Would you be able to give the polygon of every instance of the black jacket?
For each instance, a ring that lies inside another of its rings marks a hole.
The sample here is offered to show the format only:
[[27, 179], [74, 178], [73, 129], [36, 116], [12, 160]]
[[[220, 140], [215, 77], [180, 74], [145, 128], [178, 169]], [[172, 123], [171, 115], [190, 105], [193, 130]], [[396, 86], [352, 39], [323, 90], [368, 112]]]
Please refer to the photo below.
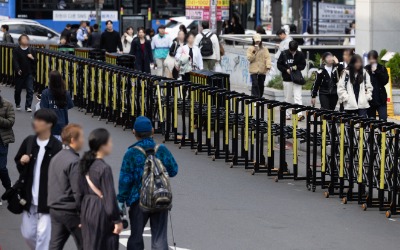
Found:
[[145, 41], [145, 45], [144, 52], [142, 52], [141, 46], [139, 38], [135, 38], [132, 42], [131, 45], [131, 49], [130, 54], [135, 56], [135, 69], [142, 72], [151, 73], [150, 64], [151, 63], [153, 63], [153, 57], [152, 52], [151, 45], [150, 41], [146, 39]]
[[68, 44], [71, 42], [71, 32], [72, 34], [71, 30], [69, 30], [65, 28], [62, 32], [61, 35], [61, 37], [65, 37], [67, 45]]
[[119, 33], [116, 31], [108, 32], [110, 31], [105, 30], [101, 35], [101, 40], [100, 45], [101, 49], [107, 50], [105, 51], [109, 53], [113, 53], [117, 52], [117, 47], [122, 53], [123, 49], [121, 39]]
[[337, 95], [337, 84], [340, 78], [339, 70], [337, 65], [333, 65], [335, 66], [332, 66], [332, 71], [330, 76], [328, 72], [323, 65], [319, 70], [318, 68], [316, 79], [312, 87], [311, 93], [313, 98], [315, 98], [318, 94], [329, 95]]
[[[37, 62], [36, 56], [32, 48], [30, 47], [29, 47], [25, 50], [24, 50], [19, 46], [13, 50], [13, 56], [12, 60], [14, 71], [16, 72], [16, 76], [19, 76], [18, 73], [21, 70], [22, 73], [21, 76], [22, 77], [34, 74], [36, 70], [36, 60]], [[33, 60], [29, 58], [28, 59], [28, 54], [32, 54], [35, 59]]]
[[94, 31], [89, 35], [88, 40], [88, 47], [94, 48], [96, 49], [100, 49], [101, 37], [101, 33], [98, 31]]
[[389, 76], [386, 68], [382, 65], [378, 64], [377, 69], [373, 72], [372, 73], [371, 65], [366, 65], [365, 70], [369, 73], [371, 81], [372, 87], [373, 85], [372, 99], [370, 102], [371, 107], [372, 106], [379, 106], [385, 104], [387, 101], [387, 95], [385, 87], [389, 80]]
[[[173, 41], [173, 42], [170, 48], [169, 55], [173, 57], [175, 57], [176, 53], [180, 46], [180, 44], [177, 39], [176, 37]], [[184, 45], [186, 44], [185, 42]]]
[[292, 81], [290, 74], [287, 73], [287, 69], [292, 68], [294, 67], [292, 66], [296, 66], [296, 70], [300, 70], [301, 71], [305, 69], [306, 65], [306, 61], [303, 53], [299, 51], [296, 52], [294, 56], [290, 52], [288, 49], [280, 54], [280, 56], [277, 62], [277, 66], [278, 68], [282, 73], [283, 81], [290, 82]]
[[[36, 142], [37, 136], [28, 136], [22, 143], [14, 159], [16, 163], [18, 170], [22, 177], [25, 181], [25, 198], [27, 202], [25, 208], [28, 212], [31, 205], [32, 199], [32, 190], [34, 175], [34, 168], [35, 164], [39, 151], [39, 147]], [[53, 157], [62, 149], [62, 143], [53, 136], [51, 136], [47, 145], [44, 157], [42, 162], [40, 174], [39, 192], [38, 205], [38, 213], [49, 213], [49, 208], [47, 204], [48, 186], [48, 171], [50, 162]], [[27, 148], [29, 140], [32, 140], [31, 159], [28, 165], [21, 165], [20, 160], [22, 156], [28, 152]]]

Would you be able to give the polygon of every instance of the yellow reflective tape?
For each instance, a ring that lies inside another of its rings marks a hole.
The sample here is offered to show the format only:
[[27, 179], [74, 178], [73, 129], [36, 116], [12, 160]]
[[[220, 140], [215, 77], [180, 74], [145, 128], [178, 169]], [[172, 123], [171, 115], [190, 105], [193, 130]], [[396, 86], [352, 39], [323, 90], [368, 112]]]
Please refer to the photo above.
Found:
[[109, 107], [109, 82], [110, 72], [108, 71], [106, 71], [105, 76], [105, 103], [106, 107]]
[[93, 66], [91, 68], [91, 82], [90, 86], [91, 88], [91, 92], [90, 101], [93, 101], [94, 103], [95, 99], [95, 70]]
[[230, 100], [226, 99], [225, 104], [225, 117], [226, 115], [225, 120], [225, 145], [228, 145], [229, 143], [229, 101]]
[[53, 57], [51, 59], [51, 69], [48, 70], [50, 70], [54, 69], [55, 71], [56, 67], [56, 60], [55, 59], [57, 58]]
[[97, 96], [98, 104], [102, 104], [102, 84], [103, 86], [102, 78], [103, 70], [99, 70], [98, 77], [98, 84], [97, 86], [98, 92]]
[[116, 110], [117, 108], [117, 74], [115, 73], [114, 72], [112, 81], [113, 87], [113, 94], [112, 98], [113, 110]]
[[[234, 122], [232, 128], [233, 139], [234, 138], [236, 138], [236, 124], [237, 126], [236, 122]], [[236, 97], [234, 97], [232, 101], [233, 101], [233, 110], [236, 115]]]
[[131, 116], [135, 116], [135, 92], [136, 78], [132, 78], [131, 81], [132, 81], [131, 96]]
[[[145, 102], [145, 84], [143, 80], [141, 80], [141, 115], [144, 116], [145, 108], [144, 106]], [[159, 101], [161, 104], [161, 98], [159, 95]]]
[[327, 123], [325, 119], [323, 119], [322, 122], [322, 147], [321, 152], [322, 150], [321, 163], [321, 172], [324, 173], [326, 172], [326, 145], [327, 127]]
[[159, 109], [160, 115], [160, 122], [163, 122], [163, 110], [161, 100], [161, 90], [158, 82], [157, 85], [157, 96]]
[[268, 145], [268, 157], [271, 157], [272, 155], [272, 146], [273, 148], [272, 139], [272, 108], [268, 108], [267, 115], [268, 115], [267, 120], [268, 124], [267, 133], [268, 139], [267, 137]]
[[379, 183], [380, 189], [383, 190], [384, 188], [385, 171], [386, 153], [386, 132], [383, 132], [381, 135], [381, 151], [380, 168], [380, 178]]
[[209, 93], [207, 96], [207, 138], [210, 139], [211, 137], [211, 102], [212, 104], [211, 96]]
[[[251, 144], [254, 145], [255, 139], [255, 131], [253, 128], [251, 135]], [[253, 104], [251, 104], [251, 114], [253, 117], [254, 119], [255, 117], [255, 105]], [[258, 122], [257, 120], [256, 122]]]
[[126, 77], [122, 77], [122, 81], [121, 94], [121, 112], [124, 112], [125, 108], [125, 99], [126, 91], [125, 86], [126, 88], [126, 82], [127, 78]]
[[73, 64], [73, 93], [75, 97], [77, 94], [77, 64], [75, 61]]
[[178, 126], [178, 87], [174, 87], [174, 128], [177, 128]]
[[296, 114], [292, 114], [293, 120], [293, 164], [297, 164], [298, 160], [298, 151], [297, 153], [298, 148], [297, 133], [298, 119], [298, 115]]
[[87, 98], [87, 92], [88, 76], [88, 65], [84, 65], [84, 88], [83, 86], [84, 90], [84, 98]]
[[65, 61], [65, 69], [66, 67], [65, 74], [65, 78], [66, 90], [69, 90], [69, 61]]
[[45, 77], [45, 84], [46, 88], [48, 86], [49, 78], [49, 59], [48, 55], [46, 55], [45, 60], [46, 64]]
[[364, 139], [364, 129], [361, 125], [359, 132], [359, 161], [358, 178], [358, 183], [362, 183], [363, 166], [363, 162], [364, 146], [363, 147]]
[[248, 141], [249, 133], [248, 129], [249, 131], [249, 111], [248, 104], [245, 104], [244, 108], [245, 108], [244, 112], [245, 118], [245, 128], [244, 143], [244, 147], [245, 151], [248, 151], [248, 146], [249, 148]]
[[62, 72], [62, 60], [60, 59], [58, 59], [58, 67], [59, 65], [58, 70], [61, 74]]
[[193, 90], [191, 90], [190, 107], [190, 132], [192, 132], [193, 134], [194, 130], [194, 101], [195, 91]]
[[342, 178], [344, 177], [344, 148], [345, 130], [345, 125], [346, 124], [342, 123], [340, 125], [340, 164], [339, 177]]

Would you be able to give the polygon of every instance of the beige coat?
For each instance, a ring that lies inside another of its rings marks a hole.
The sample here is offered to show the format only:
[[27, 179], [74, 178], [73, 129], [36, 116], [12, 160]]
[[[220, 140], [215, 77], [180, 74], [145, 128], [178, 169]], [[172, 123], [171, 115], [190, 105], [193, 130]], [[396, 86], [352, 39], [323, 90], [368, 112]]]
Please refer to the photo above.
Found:
[[254, 53], [254, 51], [256, 51], [254, 46], [250, 46], [247, 51], [247, 58], [250, 64], [249, 66], [249, 70], [250, 74], [258, 74], [256, 73], [262, 74], [266, 74], [268, 70], [272, 67], [271, 60], [269, 52], [267, 48], [260, 48], [260, 50]]

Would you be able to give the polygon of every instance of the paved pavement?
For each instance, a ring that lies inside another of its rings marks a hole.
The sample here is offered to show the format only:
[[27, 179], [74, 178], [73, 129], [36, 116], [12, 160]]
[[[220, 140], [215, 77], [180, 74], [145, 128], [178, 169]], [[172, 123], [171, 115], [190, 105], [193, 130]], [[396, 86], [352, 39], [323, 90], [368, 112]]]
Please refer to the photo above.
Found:
[[[222, 161], [213, 162], [206, 155], [196, 155], [187, 148], [179, 149], [177, 145], [167, 143], [179, 163], [179, 174], [172, 181], [174, 196], [174, 204], [172, 215], [176, 242], [179, 248], [201, 250], [284, 249], [296, 250], [337, 249], [398, 249], [400, 244], [399, 230], [400, 224], [398, 217], [390, 220], [386, 219], [384, 213], [371, 209], [365, 212], [356, 204], [342, 205], [337, 198], [324, 199], [321, 189], [313, 193], [306, 190], [304, 182], [282, 181], [276, 183], [270, 178], [263, 174], [252, 175], [240, 167], [230, 168]], [[86, 136], [94, 128], [103, 127], [111, 131], [114, 141], [114, 153], [105, 160], [113, 167], [115, 183], [117, 183], [119, 169], [125, 149], [135, 141], [131, 133], [92, 118], [74, 109], [70, 113], [70, 121], [84, 125]], [[22, 250], [27, 248], [23, 241], [19, 229], [21, 218], [8, 212], [4, 204], [0, 209], [0, 244], [3, 250]], [[10, 174], [14, 181], [17, 177], [17, 172], [12, 160], [20, 143], [31, 131], [30, 125], [31, 113], [17, 112], [15, 125], [16, 143], [10, 146], [9, 163]], [[1, 87], [3, 96], [12, 101], [13, 92], [11, 88]], [[126, 242], [129, 232], [125, 232], [121, 237], [121, 250]], [[150, 231], [145, 230], [146, 249], [149, 249]], [[75, 249], [73, 243], [69, 240], [66, 250]], [[161, 141], [161, 136], [156, 136], [157, 141]], [[4, 192], [1, 186], [0, 193]]]

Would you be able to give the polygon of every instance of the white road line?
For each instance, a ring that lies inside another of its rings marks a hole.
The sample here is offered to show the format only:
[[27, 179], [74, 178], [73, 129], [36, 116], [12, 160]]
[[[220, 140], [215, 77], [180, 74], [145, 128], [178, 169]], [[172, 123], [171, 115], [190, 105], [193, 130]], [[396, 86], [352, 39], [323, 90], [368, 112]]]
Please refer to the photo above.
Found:
[[[119, 242], [119, 243], [125, 247], [127, 247], [128, 239], [131, 233], [131, 230], [126, 230], [124, 231], [119, 235], [124, 237], [120, 237]], [[191, 250], [186, 248], [181, 248], [172, 246], [169, 246], [171, 250]], [[143, 237], [151, 237], [151, 234], [145, 233], [144, 232]], [[150, 231], [150, 227], [145, 227], [144, 231]]]

